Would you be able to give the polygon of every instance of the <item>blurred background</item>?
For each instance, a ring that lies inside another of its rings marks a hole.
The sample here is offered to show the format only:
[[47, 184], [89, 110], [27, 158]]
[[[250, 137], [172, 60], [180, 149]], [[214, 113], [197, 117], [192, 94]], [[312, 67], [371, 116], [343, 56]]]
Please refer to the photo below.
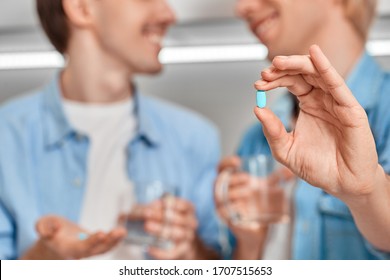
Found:
[[[234, 7], [236, 0], [169, 0], [178, 16], [178, 24], [170, 30], [160, 58], [165, 65], [165, 71], [156, 77], [137, 77], [137, 83], [142, 93], [157, 96], [182, 105], [203, 114], [219, 128], [221, 135], [224, 155], [234, 153], [242, 134], [255, 120], [252, 110], [255, 104], [255, 94], [252, 84], [258, 77], [261, 69], [268, 65], [265, 59], [267, 51], [250, 33], [243, 22], [234, 17]], [[62, 59], [53, 49], [40, 29], [35, 13], [35, 0], [0, 0], [0, 103], [39, 87], [49, 80], [53, 74], [63, 63]], [[381, 0], [377, 19], [371, 32], [368, 49], [386, 69], [390, 69], [390, 0]]]

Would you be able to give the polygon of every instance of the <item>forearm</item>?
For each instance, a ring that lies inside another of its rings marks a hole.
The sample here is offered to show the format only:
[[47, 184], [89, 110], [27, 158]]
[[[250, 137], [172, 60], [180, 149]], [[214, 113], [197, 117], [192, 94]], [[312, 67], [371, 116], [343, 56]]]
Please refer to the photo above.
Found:
[[247, 246], [243, 244], [237, 243], [236, 247], [233, 254], [233, 259], [238, 260], [258, 260], [262, 258], [262, 254], [263, 248], [262, 246], [257, 246], [251, 245], [253, 246]]
[[381, 166], [379, 166], [375, 182], [375, 189], [370, 193], [360, 197], [348, 199], [345, 200], [351, 211], [355, 221], [360, 231], [367, 240], [376, 248], [390, 253], [390, 179]]

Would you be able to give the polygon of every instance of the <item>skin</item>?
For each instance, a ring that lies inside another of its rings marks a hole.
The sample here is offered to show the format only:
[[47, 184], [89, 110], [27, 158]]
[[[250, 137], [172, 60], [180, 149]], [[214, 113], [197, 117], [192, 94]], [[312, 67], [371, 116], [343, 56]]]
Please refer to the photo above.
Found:
[[[344, 78], [348, 75], [362, 54], [364, 49], [365, 41], [345, 16], [343, 8], [340, 1], [334, 0], [329, 1], [319, 0], [237, 0], [236, 11], [238, 16], [245, 20], [255, 36], [268, 48], [268, 61], [273, 61], [276, 56], [302, 55], [307, 58], [310, 48], [314, 44], [319, 45], [332, 64], [335, 70]], [[287, 166], [299, 176], [312, 182], [313, 178], [319, 177], [318, 173], [314, 173], [314, 156], [319, 152], [316, 148], [319, 142], [324, 142], [324, 147], [331, 147], [334, 151], [340, 148], [338, 142], [325, 142], [320, 133], [315, 137], [310, 137], [305, 144], [299, 143], [298, 147], [314, 147], [310, 151], [313, 158], [311, 162], [306, 160], [305, 164], [288, 162]], [[253, 258], [253, 253], [240, 250], [240, 247], [249, 248], [249, 243], [263, 244], [266, 237], [266, 230], [262, 233], [256, 232], [247, 232], [251, 237], [241, 238], [237, 236], [237, 248], [235, 256], [238, 259], [248, 259]], [[375, 240], [374, 227], [367, 227], [361, 225], [375, 217], [382, 217], [377, 208], [377, 212], [370, 213], [374, 216], [364, 216], [368, 213], [355, 214], [355, 220], [365, 237], [380, 249], [388, 246]], [[280, 58], [274, 61], [278, 66], [272, 65], [269, 69], [262, 72], [261, 79], [256, 85], [257, 89], [263, 90], [263, 83], [275, 78], [272, 73], [279, 66]], [[344, 195], [336, 190], [330, 190], [325, 186], [334, 186], [335, 180], [319, 185], [333, 194], [343, 199], [352, 210], [353, 204], [348, 201], [349, 197], [354, 202], [356, 197], [351, 196], [348, 192]], [[303, 116], [298, 124], [296, 131], [309, 126], [309, 121], [302, 121]], [[335, 165], [330, 168], [329, 161], [326, 165], [328, 173], [321, 174], [329, 178], [329, 173], [335, 171]], [[339, 173], [339, 178], [348, 178], [348, 173]], [[234, 167], [234, 159], [228, 158], [225, 162], [231, 162], [230, 167]], [[265, 116], [264, 112], [256, 109], [258, 116]], [[379, 219], [375, 226], [387, 224], [385, 220], [379, 223]], [[261, 255], [263, 245], [258, 245], [260, 252], [256, 255]], [[367, 168], [375, 174], [382, 172]], [[366, 141], [361, 149], [368, 148]], [[385, 201], [380, 204], [387, 207]], [[351, 182], [357, 178], [350, 177]], [[352, 159], [344, 158], [345, 162]], [[372, 155], [377, 155], [375, 150]], [[321, 161], [322, 165], [327, 161]], [[387, 213], [383, 209], [381, 213]], [[297, 167], [301, 168], [298, 173]]]
[[[90, 233], [82, 229], [75, 224], [63, 218], [56, 216], [44, 216], [36, 223], [36, 228], [39, 238], [35, 245], [31, 249], [27, 251], [22, 259], [53, 259], [57, 260], [66, 259], [77, 259], [86, 258], [95, 255], [104, 253], [116, 246], [125, 235], [127, 233], [122, 228], [117, 228], [107, 233], [100, 232]], [[81, 233], [86, 237], [83, 241], [79, 239], [79, 234]]]
[[198, 227], [198, 222], [195, 215], [195, 207], [189, 202], [180, 198], [170, 197], [169, 201], [160, 200], [152, 204], [144, 213], [146, 220], [145, 229], [148, 233], [173, 242], [174, 246], [169, 249], [149, 248], [149, 254], [156, 259], [189, 259], [201, 259], [206, 256], [210, 259], [217, 258], [217, 256], [214, 252], [202, 245], [202, 243], [195, 233]]
[[[65, 56], [67, 61], [66, 66], [61, 75], [61, 85], [64, 98], [78, 102], [106, 104], [121, 101], [133, 97], [132, 81], [135, 74], [154, 74], [162, 71], [162, 66], [158, 59], [158, 55], [161, 49], [161, 41], [168, 29], [175, 21], [175, 16], [165, 0], [116, 0], [114, 4], [112, 0], [63, 0], [63, 7], [68, 19], [71, 32], [71, 36]], [[76, 231], [86, 232], [75, 224], [60, 217], [52, 217], [49, 221], [56, 220], [55, 225], [59, 224], [59, 230], [54, 230], [48, 235], [40, 230], [42, 224], [47, 224], [47, 218], [43, 217], [37, 224], [39, 238], [35, 245], [23, 256], [27, 259], [32, 258], [38, 259], [51, 258], [78, 258], [95, 255], [112, 249], [117, 243], [113, 241], [124, 237], [125, 233], [120, 231], [112, 237], [113, 232], [105, 233], [89, 233], [91, 237], [84, 241], [74, 240], [63, 232]], [[215, 253], [208, 250], [199, 240], [195, 232], [197, 223], [193, 205], [186, 201], [178, 200], [177, 205], [181, 208], [174, 209], [167, 238], [174, 240], [175, 247], [168, 251], [162, 251], [152, 248], [150, 254], [157, 259], [171, 259], [216, 258]], [[157, 213], [145, 216], [147, 230], [152, 233], [158, 235], [163, 221], [158, 218], [158, 209]], [[65, 251], [61, 249], [53, 252], [53, 248], [57, 248], [59, 244], [70, 244]], [[95, 244], [107, 239], [106, 246], [102, 248]], [[84, 244], [90, 241], [94, 244], [88, 246]]]
[[311, 45], [317, 44], [321, 47], [336, 69], [342, 76], [346, 76], [362, 53], [364, 48], [364, 40], [354, 28], [352, 24], [345, 16], [343, 8], [338, 0], [238, 0], [236, 7], [236, 14], [248, 23], [248, 27], [253, 33], [268, 49], [268, 58], [270, 62], [276, 55], [307, 55]]
[[[390, 251], [390, 218], [388, 214], [390, 210], [390, 178], [379, 164], [375, 144], [366, 113], [354, 97], [342, 78], [330, 63], [318, 46], [313, 46], [310, 50], [310, 56], [275, 57], [271, 67], [262, 72], [263, 79], [255, 83], [255, 88], [263, 90], [269, 90], [279, 87], [286, 87], [299, 99], [301, 111], [298, 117], [295, 131], [287, 133], [280, 120], [268, 109], [255, 108], [255, 114], [263, 125], [264, 132], [275, 158], [290, 168], [295, 174], [311, 184], [321, 188], [326, 192], [344, 201], [350, 209], [360, 231], [369, 242], [379, 249], [386, 251]], [[321, 154], [321, 160], [317, 159]]]

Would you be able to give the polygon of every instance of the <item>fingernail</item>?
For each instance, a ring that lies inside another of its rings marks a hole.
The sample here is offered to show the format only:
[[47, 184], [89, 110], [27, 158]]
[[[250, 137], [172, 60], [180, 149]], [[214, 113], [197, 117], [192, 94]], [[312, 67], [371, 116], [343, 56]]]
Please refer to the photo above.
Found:
[[255, 85], [258, 86], [262, 86], [267, 85], [267, 82], [263, 80], [259, 80], [255, 82]]
[[272, 72], [271, 69], [268, 68], [263, 70], [262, 69], [261, 73], [271, 73]]
[[276, 58], [280, 59], [281, 60], [286, 60], [289, 58], [286, 56], [277, 56]]

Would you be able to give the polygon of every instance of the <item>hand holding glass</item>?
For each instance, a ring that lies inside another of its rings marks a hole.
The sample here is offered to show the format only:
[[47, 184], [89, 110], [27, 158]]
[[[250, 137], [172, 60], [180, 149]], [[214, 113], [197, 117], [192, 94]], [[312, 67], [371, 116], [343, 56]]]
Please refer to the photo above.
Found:
[[290, 206], [292, 197], [292, 193], [294, 184], [287, 182], [284, 170], [285, 168], [275, 161], [271, 156], [263, 155], [258, 155], [253, 157], [241, 158], [241, 167], [237, 170], [229, 169], [222, 171], [218, 179], [216, 187], [217, 194], [224, 207], [225, 207], [231, 223], [237, 226], [242, 226], [252, 228], [258, 228], [263, 224], [288, 222], [290, 219]]
[[[138, 182], [134, 183], [133, 194], [134, 199], [131, 204], [130, 210], [121, 218], [124, 222], [128, 234], [125, 240], [134, 245], [138, 245], [144, 247], [156, 247], [164, 249], [170, 249], [173, 245], [172, 241], [168, 240], [164, 231], [168, 226], [167, 221], [173, 210], [174, 198], [176, 195], [176, 188], [170, 185], [157, 181], [151, 182]], [[163, 227], [160, 236], [152, 235], [145, 231], [145, 222], [147, 219], [149, 214], [154, 211], [158, 211], [160, 216], [162, 217]]]

